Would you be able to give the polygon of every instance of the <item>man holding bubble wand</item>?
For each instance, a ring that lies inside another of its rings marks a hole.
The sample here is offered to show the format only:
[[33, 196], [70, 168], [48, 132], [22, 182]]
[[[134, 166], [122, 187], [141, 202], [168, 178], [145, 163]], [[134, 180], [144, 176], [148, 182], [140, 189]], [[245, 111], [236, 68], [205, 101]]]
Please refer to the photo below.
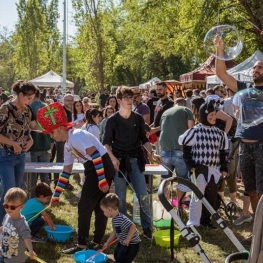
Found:
[[[239, 119], [236, 131], [235, 137], [241, 139], [239, 152], [240, 160], [240, 167], [244, 183], [245, 191], [249, 192], [253, 213], [255, 214], [258, 203], [263, 191], [263, 132], [262, 134], [263, 127], [263, 123], [257, 123], [248, 127], [243, 126], [242, 124], [240, 116]], [[228, 86], [228, 88], [235, 92], [247, 89], [248, 85], [247, 83], [237, 80], [232, 76], [227, 73], [224, 58], [224, 44], [222, 39], [219, 35], [215, 35], [214, 43], [216, 50], [216, 74], [223, 83]], [[253, 65], [252, 75], [254, 83], [254, 88], [260, 91], [263, 91], [263, 61], [258, 61]], [[241, 107], [243, 107], [242, 102], [238, 105], [239, 109], [239, 114], [241, 114]], [[240, 96], [239, 92], [234, 96]], [[247, 90], [248, 94], [249, 90]]]

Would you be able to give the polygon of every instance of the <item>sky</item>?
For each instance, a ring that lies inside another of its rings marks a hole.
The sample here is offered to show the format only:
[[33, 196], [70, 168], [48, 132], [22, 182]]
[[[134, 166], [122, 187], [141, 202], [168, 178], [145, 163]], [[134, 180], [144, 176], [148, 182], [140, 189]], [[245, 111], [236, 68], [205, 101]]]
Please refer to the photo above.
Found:
[[[9, 31], [11, 31], [15, 29], [15, 25], [18, 20], [17, 10], [16, 9], [16, 3], [20, 2], [18, 1], [20, 0], [0, 0], [0, 29], [4, 27], [7, 27]], [[65, 2], [69, 3], [68, 4], [68, 35], [69, 35], [73, 36], [76, 31], [76, 29], [72, 21], [72, 15], [73, 11], [70, 0], [69, 0]], [[60, 17], [58, 23], [58, 27], [61, 33], [63, 33], [63, 9], [64, 5], [63, 4], [64, 0], [59, 0], [59, 7]]]

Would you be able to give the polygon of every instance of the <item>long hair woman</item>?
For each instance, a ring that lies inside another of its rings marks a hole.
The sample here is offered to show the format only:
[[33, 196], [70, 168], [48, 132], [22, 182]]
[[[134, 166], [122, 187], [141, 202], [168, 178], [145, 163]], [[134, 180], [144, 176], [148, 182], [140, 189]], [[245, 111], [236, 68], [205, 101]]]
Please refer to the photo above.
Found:
[[81, 125], [81, 127], [84, 123], [83, 119], [85, 118], [84, 110], [83, 108], [83, 104], [81, 100], [77, 100], [79, 101], [74, 101], [73, 106], [73, 119], [74, 123], [78, 124], [76, 125]]
[[111, 106], [115, 109], [115, 112], [119, 110], [119, 109], [116, 96], [109, 96], [106, 102], [105, 107], [110, 105]]
[[4, 196], [9, 189], [13, 187], [21, 187], [23, 181], [24, 173], [26, 153], [34, 143], [30, 134], [30, 129], [35, 129], [36, 123], [33, 119], [32, 111], [29, 106], [34, 98], [37, 88], [32, 83], [25, 81], [19, 81], [13, 84], [12, 89], [16, 95], [14, 99], [10, 101], [8, 101], [1, 105], [0, 110], [0, 177], [3, 189], [0, 202], [0, 223], [3, 220], [5, 213], [3, 206]]
[[92, 110], [87, 110], [85, 114], [86, 123], [82, 126], [82, 129], [86, 130], [90, 133], [92, 133], [99, 141], [100, 139], [100, 133], [98, 125], [102, 118], [102, 112], [96, 109], [90, 109]]

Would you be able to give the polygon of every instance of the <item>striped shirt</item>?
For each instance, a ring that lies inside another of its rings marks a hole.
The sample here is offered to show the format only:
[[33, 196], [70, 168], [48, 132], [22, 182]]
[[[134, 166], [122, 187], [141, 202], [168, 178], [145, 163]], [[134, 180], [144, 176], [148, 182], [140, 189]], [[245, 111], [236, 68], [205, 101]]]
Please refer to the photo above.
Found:
[[[121, 213], [120, 212], [117, 216], [112, 219], [112, 226], [116, 234], [117, 238], [122, 245], [123, 245], [123, 242], [127, 237], [129, 230], [132, 224], [134, 224], [131, 220]], [[137, 228], [130, 242], [130, 244], [136, 244], [140, 242], [141, 241], [139, 235]]]

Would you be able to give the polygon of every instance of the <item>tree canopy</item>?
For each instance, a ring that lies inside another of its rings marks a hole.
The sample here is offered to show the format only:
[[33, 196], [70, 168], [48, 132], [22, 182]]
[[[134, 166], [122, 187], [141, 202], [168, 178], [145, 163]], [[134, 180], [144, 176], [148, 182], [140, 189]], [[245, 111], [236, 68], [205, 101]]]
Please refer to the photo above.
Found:
[[[209, 55], [202, 44], [206, 32], [212, 27], [219, 24], [228, 24], [236, 26], [243, 39], [244, 48], [240, 56], [236, 59], [237, 63], [248, 57], [258, 49], [262, 51], [263, 37], [260, 32], [263, 28], [263, 1], [255, 0], [220, 0], [205, 1], [201, 0], [124, 0], [120, 1], [112, 0], [72, 0], [74, 11], [74, 19], [77, 30], [77, 34], [71, 38], [67, 45], [67, 77], [75, 83], [76, 92], [86, 85], [86, 89], [99, 90], [115, 85], [138, 85], [155, 76], [161, 79], [179, 79], [180, 75], [193, 69], [206, 60]], [[3, 29], [0, 35], [0, 60], [5, 60], [6, 64], [1, 63], [0, 80], [3, 85], [10, 85], [11, 80], [18, 79], [30, 79], [42, 74], [51, 69], [61, 74], [62, 68], [62, 41], [57, 26], [59, 16], [58, 9], [58, 0], [20, 0], [17, 5], [18, 21], [14, 32], [7, 33]]]

